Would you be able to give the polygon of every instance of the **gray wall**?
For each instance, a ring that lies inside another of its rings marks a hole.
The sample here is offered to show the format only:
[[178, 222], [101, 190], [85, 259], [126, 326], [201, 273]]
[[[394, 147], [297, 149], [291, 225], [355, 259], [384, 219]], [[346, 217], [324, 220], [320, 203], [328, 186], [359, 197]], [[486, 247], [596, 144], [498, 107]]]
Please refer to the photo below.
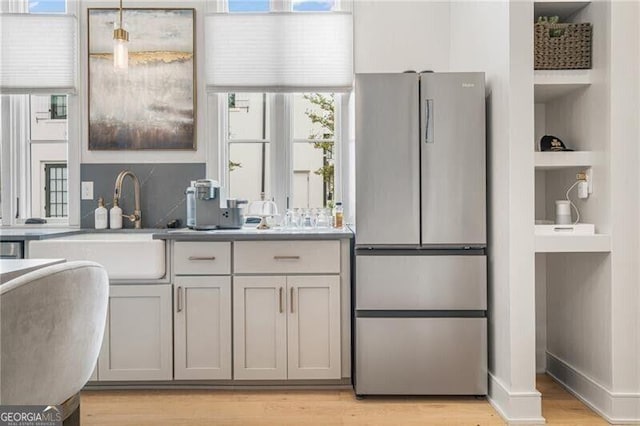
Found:
[[[164, 228], [167, 223], [174, 219], [180, 219], [183, 227], [186, 226], [186, 206], [185, 191], [191, 180], [205, 178], [205, 163], [183, 163], [157, 164], [81, 164], [81, 181], [94, 181], [94, 200], [81, 200], [81, 228], [94, 228], [94, 211], [97, 206], [99, 197], [104, 197], [107, 210], [112, 206], [115, 180], [121, 170], [130, 170], [139, 178], [141, 186], [141, 198], [142, 224], [143, 228]], [[132, 180], [127, 177], [123, 184], [123, 192], [120, 202], [124, 214], [131, 214], [134, 209], [134, 194]], [[132, 229], [133, 225], [126, 217], [123, 221], [123, 227]]]

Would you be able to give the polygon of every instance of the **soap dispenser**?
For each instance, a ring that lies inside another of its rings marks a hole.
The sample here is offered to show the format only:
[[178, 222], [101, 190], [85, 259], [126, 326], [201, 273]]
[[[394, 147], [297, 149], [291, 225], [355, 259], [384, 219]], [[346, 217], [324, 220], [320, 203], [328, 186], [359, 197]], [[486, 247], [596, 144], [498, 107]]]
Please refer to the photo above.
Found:
[[94, 217], [95, 229], [106, 229], [108, 220], [107, 217], [107, 210], [104, 205], [104, 200], [101, 196], [98, 201], [98, 206], [94, 212]]
[[117, 198], [114, 197], [113, 206], [110, 210], [110, 229], [122, 229], [122, 209], [119, 207]]

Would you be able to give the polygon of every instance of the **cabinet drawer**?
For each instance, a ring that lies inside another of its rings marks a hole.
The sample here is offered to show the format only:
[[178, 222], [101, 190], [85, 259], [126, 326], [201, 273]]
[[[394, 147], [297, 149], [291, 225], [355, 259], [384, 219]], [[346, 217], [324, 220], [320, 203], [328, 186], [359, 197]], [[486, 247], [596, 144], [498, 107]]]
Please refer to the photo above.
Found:
[[230, 274], [231, 270], [231, 244], [228, 242], [176, 242], [174, 246], [174, 266], [176, 275], [213, 275]]
[[384, 395], [400, 394], [409, 395], [485, 395], [487, 391], [487, 327], [485, 318], [356, 318], [356, 371], [355, 389], [357, 394]]
[[376, 256], [358, 255], [356, 259], [356, 310], [487, 310], [487, 293], [486, 256], [457, 255], [393, 256], [380, 255]]
[[234, 273], [340, 273], [340, 245], [339, 241], [241, 241], [234, 244]]

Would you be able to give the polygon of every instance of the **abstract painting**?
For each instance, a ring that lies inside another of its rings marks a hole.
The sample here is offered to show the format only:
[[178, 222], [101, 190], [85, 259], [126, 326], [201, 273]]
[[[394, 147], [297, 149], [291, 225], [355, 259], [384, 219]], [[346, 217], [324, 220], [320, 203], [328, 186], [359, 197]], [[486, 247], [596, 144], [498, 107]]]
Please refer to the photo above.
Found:
[[113, 64], [113, 36], [114, 22], [119, 18], [117, 9], [90, 9], [88, 10], [89, 96], [89, 135], [88, 146], [90, 150], [195, 150], [195, 104], [194, 9], [123, 9], [123, 28], [129, 32], [129, 65], [126, 71], [115, 71]]

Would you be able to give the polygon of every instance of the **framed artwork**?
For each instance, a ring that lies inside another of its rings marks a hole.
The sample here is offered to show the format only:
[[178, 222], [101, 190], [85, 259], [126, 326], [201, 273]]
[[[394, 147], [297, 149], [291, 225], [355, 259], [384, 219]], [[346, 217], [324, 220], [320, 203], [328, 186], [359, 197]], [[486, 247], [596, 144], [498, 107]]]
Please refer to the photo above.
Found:
[[123, 26], [129, 33], [129, 65], [126, 71], [116, 71], [113, 65], [113, 35], [114, 23], [118, 18], [118, 9], [88, 8], [88, 27], [89, 125], [88, 150], [196, 150], [195, 48], [195, 9], [123, 9]]

